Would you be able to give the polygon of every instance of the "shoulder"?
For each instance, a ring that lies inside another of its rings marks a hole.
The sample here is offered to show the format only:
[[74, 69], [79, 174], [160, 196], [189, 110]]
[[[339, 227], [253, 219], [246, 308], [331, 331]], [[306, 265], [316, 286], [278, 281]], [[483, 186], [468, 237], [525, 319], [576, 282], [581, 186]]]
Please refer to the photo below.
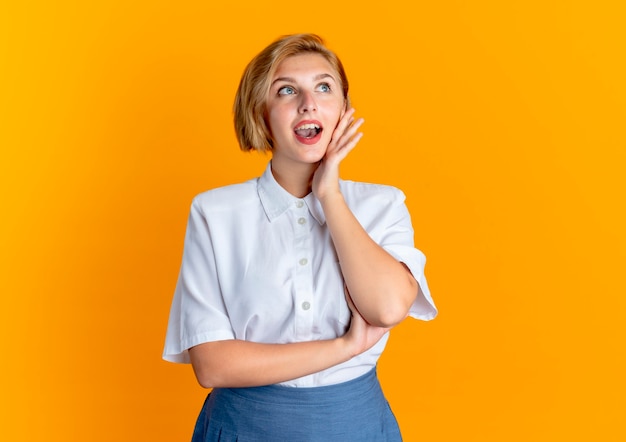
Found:
[[[400, 220], [411, 220], [406, 206], [404, 193], [398, 188], [388, 185], [349, 181], [345, 181], [340, 184], [346, 203], [354, 215], [372, 238], [380, 244], [382, 240], [382, 235], [395, 225], [399, 224]], [[407, 222], [402, 221], [401, 225]]]
[[340, 185], [343, 194], [348, 204], [360, 202], [361, 203], [377, 203], [398, 204], [404, 202], [405, 196], [401, 190], [393, 186], [380, 184], [342, 180]]
[[203, 213], [211, 212], [234, 211], [244, 208], [259, 201], [257, 189], [257, 185], [258, 177], [245, 182], [212, 189], [201, 193], [195, 196], [192, 202], [192, 208], [198, 210]]

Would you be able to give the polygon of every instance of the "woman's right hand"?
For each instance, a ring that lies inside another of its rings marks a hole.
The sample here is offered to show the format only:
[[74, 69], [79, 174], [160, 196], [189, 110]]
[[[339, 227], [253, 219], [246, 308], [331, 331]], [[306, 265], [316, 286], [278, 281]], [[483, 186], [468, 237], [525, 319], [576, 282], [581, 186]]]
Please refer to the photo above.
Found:
[[346, 299], [352, 315], [350, 325], [348, 331], [343, 337], [346, 341], [353, 355], [356, 356], [368, 350], [376, 344], [391, 328], [373, 326], [365, 321], [354, 304], [346, 287]]

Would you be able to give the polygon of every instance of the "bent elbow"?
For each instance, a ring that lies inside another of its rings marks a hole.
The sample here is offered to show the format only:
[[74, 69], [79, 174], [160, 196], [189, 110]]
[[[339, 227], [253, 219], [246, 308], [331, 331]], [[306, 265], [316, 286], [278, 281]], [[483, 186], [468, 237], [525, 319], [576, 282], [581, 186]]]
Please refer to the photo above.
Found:
[[197, 381], [200, 386], [205, 389], [209, 389], [214, 388], [214, 382], [213, 382], [209, 379], [205, 377], [200, 377], [196, 376]]
[[197, 379], [198, 383], [201, 387], [205, 389], [209, 389], [214, 388], [211, 382], [198, 378]]
[[394, 312], [392, 313], [388, 313], [379, 317], [376, 324], [372, 324], [380, 327], [387, 328], [392, 328], [396, 326], [402, 322], [409, 314], [405, 312], [400, 313]]
[[189, 349], [190, 360], [194, 374], [199, 385], [204, 388], [211, 388], [220, 387], [221, 379], [223, 375], [220, 371], [220, 367], [215, 364], [212, 356], [214, 352], [215, 343], [204, 343]]
[[370, 324], [374, 326], [386, 328], [393, 328], [404, 320], [409, 314], [408, 308], [402, 305], [386, 305], [378, 311], [376, 315], [372, 315], [372, 317], [364, 318]]
[[409, 271], [406, 283], [392, 287], [388, 287], [379, 293], [378, 302], [378, 307], [374, 316], [369, 323], [376, 326], [387, 328], [391, 328], [397, 325], [407, 318], [410, 312], [410, 309], [419, 291], [419, 285]]
[[199, 385], [203, 388], [207, 389], [214, 388], [216, 384], [215, 380], [204, 370], [198, 370], [194, 365], [194, 373], [197, 381]]
[[224, 373], [220, 373], [219, 370], [213, 370], [201, 369], [197, 370], [194, 366], [194, 372], [196, 379], [198, 383], [201, 387], [206, 389], [215, 388], [221, 388], [229, 386]]

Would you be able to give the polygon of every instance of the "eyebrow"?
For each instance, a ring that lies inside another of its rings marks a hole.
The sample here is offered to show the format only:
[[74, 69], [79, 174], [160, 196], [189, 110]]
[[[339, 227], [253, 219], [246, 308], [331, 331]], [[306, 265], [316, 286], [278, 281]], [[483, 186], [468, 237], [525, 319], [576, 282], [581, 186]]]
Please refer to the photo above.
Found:
[[[318, 81], [325, 78], [330, 78], [334, 81], [336, 82], [335, 78], [330, 74], [326, 73], [316, 75], [313, 79], [314, 81]], [[282, 81], [295, 83], [296, 81], [294, 78], [290, 77], [279, 77], [274, 80], [271, 85], [273, 86], [276, 82]]]

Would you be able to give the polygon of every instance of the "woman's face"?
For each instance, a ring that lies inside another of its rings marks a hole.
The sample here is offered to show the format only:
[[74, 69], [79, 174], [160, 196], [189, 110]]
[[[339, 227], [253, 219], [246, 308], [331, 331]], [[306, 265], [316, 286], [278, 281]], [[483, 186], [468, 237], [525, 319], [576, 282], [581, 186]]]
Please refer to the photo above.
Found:
[[323, 158], [334, 130], [345, 109], [345, 102], [338, 74], [323, 56], [312, 53], [293, 56], [282, 61], [273, 76], [267, 105], [267, 121], [274, 141], [273, 154], [273, 164], [279, 162], [316, 164]]

